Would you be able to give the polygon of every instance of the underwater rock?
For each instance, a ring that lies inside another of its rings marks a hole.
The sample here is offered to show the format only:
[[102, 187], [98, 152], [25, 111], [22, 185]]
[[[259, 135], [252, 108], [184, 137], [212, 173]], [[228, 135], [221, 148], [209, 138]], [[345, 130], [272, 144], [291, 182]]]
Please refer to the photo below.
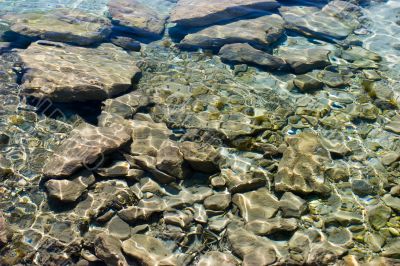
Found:
[[119, 29], [139, 35], [149, 36], [157, 36], [163, 33], [167, 17], [154, 10], [151, 6], [146, 4], [146, 1], [130, 0], [110, 0], [108, 3], [109, 12], [113, 22], [117, 27]]
[[218, 233], [222, 232], [227, 226], [231, 221], [230, 218], [225, 215], [221, 215], [219, 216], [214, 216], [210, 218], [209, 217], [208, 227], [209, 227], [211, 231]]
[[350, 247], [354, 246], [354, 244], [352, 240], [352, 235], [351, 231], [347, 228], [340, 227], [336, 227], [332, 226], [333, 227], [328, 227], [326, 230], [328, 241], [333, 244], [338, 245], [344, 248], [350, 248]]
[[384, 246], [384, 250], [382, 251], [382, 255], [386, 257], [392, 258], [396, 258], [396, 259], [400, 258], [400, 240], [398, 239], [396, 240], [394, 240]]
[[290, 218], [286, 219], [284, 218], [276, 217], [271, 219], [263, 220], [255, 220], [251, 221], [245, 225], [245, 229], [254, 233], [258, 235], [267, 235], [272, 234], [278, 232], [291, 232], [296, 230], [298, 226], [297, 220], [294, 218]]
[[7, 159], [1, 154], [0, 155], [0, 176], [5, 176], [9, 174], [13, 173], [13, 171], [12, 167], [11, 162]]
[[393, 117], [392, 118], [384, 127], [385, 130], [398, 134], [400, 134], [400, 116], [395, 115], [397, 116]]
[[158, 239], [153, 237], [139, 234], [135, 234], [130, 238], [122, 243], [122, 249], [124, 253], [140, 262], [143, 266], [166, 265], [176, 265], [175, 257], [172, 255], [171, 251], [167, 248], [165, 243]]
[[129, 131], [125, 128], [116, 126], [112, 128], [97, 127], [84, 123], [74, 129], [70, 134], [69, 138], [63, 141], [60, 146], [56, 148], [52, 156], [49, 157], [43, 168], [43, 172], [46, 176], [53, 177], [64, 177], [69, 176], [81, 167], [89, 167], [99, 159], [102, 163], [106, 154], [116, 150], [128, 142], [131, 138]]
[[213, 174], [219, 171], [219, 166], [218, 164], [220, 160], [220, 156], [217, 150], [211, 145], [204, 143], [188, 142], [187, 141], [179, 143], [180, 152], [181, 151], [185, 160], [194, 170], [199, 171], [204, 173]]
[[322, 89], [322, 88], [324, 84], [316, 77], [316, 73], [311, 72], [306, 74], [296, 76], [296, 77], [293, 81], [295, 86], [302, 92], [308, 92], [317, 90]]
[[324, 70], [323, 70], [318, 73], [318, 77], [320, 81], [324, 83], [326, 85], [332, 88], [336, 88], [341, 87], [347, 84], [342, 74], [340, 73]]
[[274, 0], [220, 0], [211, 4], [209, 0], [180, 0], [171, 14], [171, 22], [187, 27], [193, 27], [210, 25], [221, 21], [233, 19], [239, 17], [255, 12], [272, 10], [280, 6], [280, 4]]
[[330, 188], [324, 177], [325, 165], [331, 161], [331, 158], [328, 150], [324, 148], [319, 137], [313, 133], [301, 133], [297, 135], [288, 137], [285, 139], [289, 146], [284, 152], [278, 167], [278, 171], [275, 177], [275, 189], [278, 191], [288, 191], [302, 193], [311, 193], [313, 192], [325, 194], [330, 192]]
[[219, 55], [224, 62], [237, 63], [243, 63], [255, 65], [266, 68], [271, 70], [275, 70], [280, 69], [286, 66], [285, 61], [278, 57], [269, 54], [260, 50], [255, 49], [251, 45], [247, 44], [242, 44], [228, 44], [223, 46], [219, 52]]
[[9, 237], [8, 227], [2, 212], [0, 210], [0, 249], [8, 243]]
[[101, 176], [104, 177], [123, 177], [128, 175], [130, 166], [128, 162], [124, 161], [116, 161], [118, 162], [114, 162], [110, 167], [96, 169], [96, 173]]
[[372, 226], [374, 229], [378, 230], [385, 226], [389, 219], [391, 214], [391, 209], [384, 205], [381, 204], [377, 205], [372, 208], [368, 209], [367, 213], [369, 222]]
[[166, 202], [157, 196], [153, 196], [152, 198], [148, 199], [144, 199], [140, 200], [137, 206], [131, 206], [127, 208], [123, 209], [118, 212], [119, 217], [120, 217], [125, 221], [131, 223], [135, 222], [138, 220], [147, 220], [152, 214], [157, 213], [163, 212], [165, 210], [169, 207]]
[[258, 219], [265, 220], [271, 218], [275, 215], [279, 208], [279, 202], [277, 198], [269, 192], [267, 188], [260, 188], [259, 190], [243, 193], [238, 193], [233, 196], [232, 201], [240, 210], [241, 217], [247, 222], [249, 222]]
[[164, 212], [163, 217], [166, 224], [169, 224], [181, 227], [182, 228], [186, 228], [190, 225], [193, 220], [193, 214], [191, 211], [187, 210], [179, 211], [181, 210], [175, 210], [177, 211]]
[[305, 230], [300, 230], [296, 231], [292, 237], [289, 242], [289, 248], [291, 251], [291, 258], [298, 264], [313, 264], [326, 265], [330, 263], [335, 263], [341, 257], [345, 254], [347, 249], [332, 244], [327, 241], [325, 236], [322, 235], [322, 233], [314, 229], [309, 229]]
[[167, 127], [164, 123], [156, 123], [147, 121], [131, 120], [130, 125], [132, 129], [132, 136], [131, 153], [133, 155], [146, 155], [156, 157], [159, 150], [162, 144], [169, 139], [169, 137], [172, 133]]
[[262, 47], [270, 45], [277, 41], [284, 33], [284, 21], [279, 15], [273, 14], [268, 15], [253, 19], [249, 19], [241, 20], [227, 24], [211, 26], [194, 33], [186, 35], [183, 40], [179, 43], [179, 47], [186, 48], [197, 48], [199, 47], [209, 49], [219, 48], [226, 44], [241, 43], [246, 43]]
[[233, 252], [243, 259], [243, 265], [249, 266], [252, 265], [270, 265], [274, 263], [278, 260], [279, 249], [275, 243], [267, 238], [262, 237], [258, 236], [253, 233], [246, 230], [245, 229], [232, 226], [228, 226], [228, 239], [232, 247]]
[[59, 102], [79, 102], [93, 100], [101, 101], [129, 90], [136, 81], [140, 74], [139, 68], [135, 65], [134, 60], [129, 54], [122, 49], [112, 44], [103, 44], [95, 48], [85, 48], [49, 42], [40, 41], [30, 45], [27, 49], [18, 53], [24, 64], [25, 72], [22, 78], [22, 85], [25, 93], [38, 98], [48, 98], [52, 101]]
[[161, 146], [157, 153], [156, 159], [157, 161], [156, 168], [166, 173], [179, 179], [184, 179], [188, 173], [188, 169], [185, 163], [183, 154], [180, 150], [178, 143], [175, 143], [171, 141], [165, 141]]
[[208, 266], [212, 265], [227, 266], [237, 266], [240, 264], [239, 263], [236, 258], [232, 255], [228, 253], [224, 253], [217, 251], [209, 251], [200, 257], [199, 261], [194, 265], [199, 266]]
[[96, 256], [108, 265], [113, 266], [127, 266], [129, 265], [121, 251], [122, 243], [119, 239], [113, 236], [109, 235], [105, 233], [100, 233], [102, 234], [97, 235], [95, 239], [94, 244]]
[[245, 192], [259, 188], [265, 186], [267, 182], [266, 178], [265, 173], [256, 171], [252, 172], [244, 173], [237, 173], [230, 169], [221, 169], [221, 176], [225, 181], [226, 186], [231, 193]]
[[117, 36], [112, 38], [111, 39], [111, 43], [124, 49], [128, 51], [132, 51], [139, 52], [141, 49], [141, 43], [131, 38], [122, 36]]
[[355, 194], [362, 197], [365, 196], [370, 195], [374, 193], [374, 187], [365, 180], [353, 180], [351, 186], [352, 184], [352, 189]]
[[[136, 114], [139, 109], [145, 107], [149, 105], [151, 101], [150, 97], [136, 90], [136, 91], [131, 92], [118, 97], [112, 99], [108, 99], [103, 102], [102, 110], [103, 112], [100, 116], [99, 121], [105, 123], [106, 121], [101, 120], [107, 120], [106, 118], [102, 119], [101, 116], [106, 115], [103, 113], [109, 114], [121, 116], [121, 117], [126, 119], [131, 118]], [[108, 121], [111, 123], [112, 121]], [[107, 125], [102, 125], [105, 126]]]
[[385, 204], [390, 207], [394, 210], [398, 212], [400, 212], [400, 197], [394, 197], [389, 194], [385, 194], [382, 199]]
[[[383, 80], [377, 81], [363, 80], [362, 84], [364, 88], [367, 92], [370, 97], [374, 100], [375, 105], [381, 109], [385, 110], [386, 109], [396, 109], [398, 108], [395, 93], [392, 87], [384, 81]], [[396, 115], [394, 120], [399, 120], [397, 115]]]
[[76, 9], [56, 9], [51, 12], [38, 11], [38, 12], [8, 14], [2, 18], [11, 23], [11, 30], [22, 35], [34, 38], [58, 42], [71, 43], [83, 46], [91, 45], [105, 40], [111, 32], [111, 22], [106, 18], [101, 16], [97, 16], [89, 13], [85, 13]]
[[86, 190], [88, 186], [92, 185], [95, 181], [95, 178], [91, 172], [85, 170], [79, 173], [78, 173], [70, 180], [59, 180], [53, 179], [46, 182], [45, 186], [48, 192], [50, 198], [52, 198], [62, 202], [75, 202], [82, 194]]
[[340, 57], [350, 62], [352, 62], [360, 60], [369, 60], [373, 61], [378, 62], [382, 60], [382, 57], [378, 55], [378, 54], [366, 49], [359, 46], [352, 46], [345, 50], [341, 50]]
[[116, 215], [108, 222], [107, 226], [106, 226], [110, 235], [122, 240], [128, 239], [130, 235], [131, 231], [130, 226], [119, 217]]
[[300, 218], [302, 214], [306, 211], [307, 207], [307, 202], [301, 198], [290, 192], [285, 192], [281, 198], [279, 202], [279, 208], [281, 209], [283, 218], [284, 217], [291, 217]]
[[333, 224], [339, 224], [345, 226], [357, 224], [362, 224], [363, 222], [363, 216], [360, 214], [356, 212], [347, 211], [341, 210], [337, 210], [327, 216], [324, 220], [324, 221], [326, 225]]
[[322, 39], [333, 40], [338, 40], [345, 39], [348, 35], [352, 33], [353, 27], [349, 24], [335, 16], [332, 15], [324, 9], [320, 10], [319, 8], [310, 6], [285, 6], [279, 9], [281, 15], [286, 22], [286, 27], [291, 30], [294, 30], [308, 36]]
[[222, 211], [228, 208], [230, 204], [231, 200], [231, 194], [224, 192], [220, 192], [222, 193], [215, 193], [215, 194], [211, 196], [206, 198], [204, 201], [204, 205], [206, 209], [211, 210], [218, 211]]
[[297, 48], [287, 46], [289, 47], [279, 47], [276, 55], [284, 60], [293, 70], [297, 74], [301, 74], [330, 65], [330, 62], [328, 58], [330, 51], [322, 48], [316, 48], [314, 47], [302, 49]]
[[208, 217], [207, 213], [204, 206], [201, 204], [196, 203], [193, 207], [194, 215], [194, 220], [199, 223], [203, 224], [207, 223]]

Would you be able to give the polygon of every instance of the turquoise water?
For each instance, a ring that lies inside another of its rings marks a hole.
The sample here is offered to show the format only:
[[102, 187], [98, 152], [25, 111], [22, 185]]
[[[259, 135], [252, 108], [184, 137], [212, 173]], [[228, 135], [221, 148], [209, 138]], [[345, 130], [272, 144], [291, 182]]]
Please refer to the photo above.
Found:
[[[353, 5], [343, 1], [256, 1], [264, 4], [244, 8], [250, 1], [194, 1], [188, 9], [188, 0], [109, 1], [105, 0], [0, 0], [0, 265], [351, 265], [355, 261], [363, 265], [397, 265], [400, 261], [400, 182], [399, 175], [400, 143], [399, 86], [400, 30], [400, 3], [396, 1], [368, 1]], [[135, 7], [127, 11], [128, 2]]]

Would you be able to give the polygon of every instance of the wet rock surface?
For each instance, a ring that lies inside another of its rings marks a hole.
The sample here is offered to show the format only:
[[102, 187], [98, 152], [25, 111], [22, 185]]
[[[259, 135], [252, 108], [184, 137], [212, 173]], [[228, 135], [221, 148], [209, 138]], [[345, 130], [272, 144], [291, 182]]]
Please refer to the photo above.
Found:
[[286, 62], [280, 58], [261, 51], [254, 48], [248, 44], [229, 44], [222, 47], [219, 53], [223, 61], [234, 63], [243, 63], [255, 65], [269, 69], [274, 70], [280, 69], [286, 67]]
[[180, 43], [180, 46], [186, 48], [193, 48], [200, 47], [208, 49], [219, 48], [226, 44], [235, 43], [249, 43], [261, 47], [271, 45], [283, 36], [284, 30], [284, 20], [278, 15], [272, 14], [270, 15], [262, 16], [258, 18], [245, 20], [241, 20], [223, 25], [211, 26], [192, 34], [187, 34]]
[[[54, 17], [54, 26], [47, 23], [32, 37], [43, 40], [29, 44], [33, 39], [8, 30], [16, 18], [4, 25], [0, 22], [0, 41], [6, 41], [0, 59], [0, 265], [365, 265], [396, 265], [399, 257], [399, 159], [398, 68], [394, 63], [395, 53], [386, 54], [379, 23], [382, 19], [395, 37], [396, 28], [384, 18], [369, 20], [369, 8], [379, 15], [384, 10], [395, 10], [393, 2], [360, 4], [341, 1], [288, 2], [284, 1], [207, 1], [171, 0], [97, 1], [85, 1], [76, 5], [77, 19], [72, 21], [68, 12], [65, 18], [50, 10], [55, 7], [60, 11], [65, 2], [0, 0], [0, 14], [24, 7], [34, 14], [33, 6], [45, 8], [45, 17]], [[90, 47], [81, 47], [87, 41], [76, 23], [92, 17], [104, 19], [106, 13], [113, 24], [110, 36], [96, 35], [101, 27], [109, 28], [110, 22], [100, 20], [88, 34], [97, 40]], [[58, 43], [49, 42], [48, 31], [60, 31]], [[76, 27], [76, 34], [67, 35], [68, 27]], [[41, 104], [49, 97], [50, 107]], [[391, 42], [395, 47], [397, 40], [392, 36]], [[28, 92], [36, 97], [25, 99]], [[61, 111], [60, 115], [52, 113], [53, 109]], [[26, 20], [27, 25], [36, 21]]]
[[279, 7], [279, 3], [273, 0], [244, 0], [246, 1], [236, 0], [232, 1], [224, 0], [218, 2], [212, 5], [206, 0], [195, 1], [191, 0], [179, 1], [171, 15], [171, 21], [184, 26], [203, 26], [212, 24], [220, 21], [227, 20], [249, 14], [258, 10], [263, 10], [265, 11], [274, 9]]
[[25, 92], [35, 97], [46, 97], [56, 102], [67, 102], [95, 100], [104, 100], [108, 98], [119, 94], [128, 90], [136, 80], [141, 71], [132, 63], [128, 54], [121, 49], [111, 44], [103, 44], [97, 49], [76, 47], [57, 43], [36, 42], [27, 49], [20, 52], [19, 54], [24, 64], [26, 71], [23, 76], [22, 81]]
[[145, 3], [145, 1], [133, 0], [111, 0], [108, 4], [109, 12], [111, 17], [113, 21], [120, 29], [124, 31], [128, 31], [140, 35], [161, 35], [163, 32], [167, 17], [160, 14], [150, 6]]
[[46, 12], [42, 12], [18, 14], [10, 14], [3, 17], [4, 20], [8, 21], [11, 25], [11, 30], [19, 34], [36, 39], [40, 39], [58, 42], [72, 43], [85, 46], [100, 42], [106, 39], [111, 32], [111, 23], [107, 18], [89, 14], [76, 10], [62, 9], [58, 9], [50, 13]]
[[96, 127], [88, 124], [82, 124], [71, 132], [70, 136], [54, 153], [53, 157], [48, 160], [43, 169], [44, 174], [51, 177], [69, 176], [81, 168], [86, 167], [94, 163], [105, 154], [113, 151], [119, 148], [130, 140], [129, 132], [125, 127], [113, 128]]

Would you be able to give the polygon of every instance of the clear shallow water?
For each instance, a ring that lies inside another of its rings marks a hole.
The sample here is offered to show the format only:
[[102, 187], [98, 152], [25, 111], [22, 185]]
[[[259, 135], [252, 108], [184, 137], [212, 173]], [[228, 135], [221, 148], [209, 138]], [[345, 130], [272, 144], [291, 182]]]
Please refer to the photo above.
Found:
[[[362, 27], [371, 33], [356, 36], [357, 42], [348, 37], [350, 43], [363, 43], [363, 47], [376, 53], [384, 59], [372, 68], [373, 60], [367, 61], [369, 71], [374, 68], [380, 80], [374, 82], [380, 87], [370, 89], [364, 82], [366, 72], [354, 62], [377, 56], [361, 50], [362, 58], [341, 54], [348, 45], [310, 37], [292, 30], [286, 30], [280, 40], [265, 50], [275, 56], [284, 56], [287, 49], [299, 49], [303, 55], [308, 48], [328, 49], [330, 65], [316, 75], [324, 85], [315, 90], [303, 90], [291, 80], [302, 76], [290, 70], [272, 71], [251, 66], [224, 64], [219, 56], [208, 51], [182, 51], [169, 39], [168, 32], [157, 40], [146, 40], [140, 52], [125, 53], [132, 63], [141, 66], [142, 76], [135, 91], [140, 98], [151, 97], [152, 105], [140, 106], [138, 114], [125, 117], [129, 121], [152, 120], [165, 125], [175, 133], [169, 137], [178, 143], [185, 141], [214, 145], [222, 159], [214, 176], [196, 169], [184, 180], [165, 184], [147, 168], [139, 182], [128, 178], [126, 173], [114, 176], [104, 176], [103, 170], [95, 170], [96, 182], [91, 184], [74, 203], [61, 203], [50, 198], [41, 169], [70, 132], [85, 120], [93, 124], [106, 125], [107, 119], [96, 121], [102, 105], [106, 116], [124, 113], [127, 107], [119, 104], [120, 98], [110, 102], [50, 104], [50, 111], [31, 98], [25, 103], [22, 80], [28, 59], [21, 56], [23, 51], [30, 49], [25, 39], [20, 49], [3, 53], [0, 63], [1, 91], [0, 124], [2, 160], [1, 164], [0, 209], [14, 235], [1, 250], [1, 265], [73, 265], [90, 261], [90, 265], [115, 265], [101, 256], [112, 253], [96, 236], [103, 234], [125, 241], [138, 234], [157, 238], [162, 243], [154, 249], [145, 246], [147, 258], [157, 255], [167, 245], [168, 258], [178, 265], [196, 265], [201, 261], [213, 265], [228, 261], [233, 265], [246, 260], [245, 251], [249, 246], [256, 250], [251, 256], [257, 265], [286, 263], [333, 264], [352, 259], [373, 264], [380, 258], [387, 265], [398, 263], [399, 208], [398, 173], [399, 132], [396, 101], [398, 92], [398, 50], [396, 46], [399, 28], [396, 23], [398, 12], [397, 2], [375, 3], [363, 10], [366, 19]], [[103, 15], [107, 10], [106, 1], [0, 1], [0, 11], [7, 14], [68, 8]], [[144, 219], [127, 219], [120, 211], [145, 203], [147, 199], [158, 203], [145, 209], [155, 214]], [[128, 162], [126, 148], [108, 156], [103, 168], [109, 168], [116, 162]], [[149, 6], [166, 14], [175, 7], [172, 1], [149, 1]], [[136, 261], [147, 262], [143, 258], [124, 249], [123, 256], [131, 266]], [[208, 221], [192, 217], [203, 204], [207, 209]], [[278, 180], [293, 168], [296, 180], [300, 183]], [[302, 250], [315, 250], [304, 254], [295, 244], [305, 237], [310, 241]], [[159, 135], [145, 131], [151, 145]], [[221, 197], [210, 203], [203, 200], [213, 193]], [[115, 32], [111, 35], [123, 35], [142, 40], [133, 34]], [[61, 110], [63, 115], [48, 116], [55, 109]], [[284, 192], [293, 192], [293, 197], [285, 201]], [[285, 208], [287, 201], [303, 203]], [[119, 243], [109, 244], [117, 250], [122, 250]], [[245, 192], [257, 193], [258, 201]], [[300, 214], [287, 214], [292, 207]], [[124, 123], [112, 116], [111, 122]], [[290, 140], [290, 135], [299, 143], [300, 147]], [[145, 245], [149, 239], [143, 239], [138, 244]], [[259, 212], [267, 213], [262, 217], [257, 216]], [[103, 54], [105, 61], [111, 54]]]

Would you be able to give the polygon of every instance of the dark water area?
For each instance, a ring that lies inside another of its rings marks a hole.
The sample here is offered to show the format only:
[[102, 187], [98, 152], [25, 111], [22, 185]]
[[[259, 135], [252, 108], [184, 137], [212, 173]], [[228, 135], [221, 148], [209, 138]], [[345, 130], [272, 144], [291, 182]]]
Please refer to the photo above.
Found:
[[350, 1], [218, 0], [0, 0], [0, 265], [122, 265], [222, 265], [400, 265], [400, 116], [399, 112], [400, 72], [400, 1]]

